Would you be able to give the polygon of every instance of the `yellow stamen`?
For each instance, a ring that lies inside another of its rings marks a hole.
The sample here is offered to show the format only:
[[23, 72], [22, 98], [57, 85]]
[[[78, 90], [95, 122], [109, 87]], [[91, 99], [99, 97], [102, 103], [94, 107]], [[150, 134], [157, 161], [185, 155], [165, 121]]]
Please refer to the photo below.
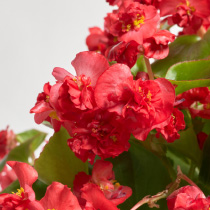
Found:
[[45, 102], [46, 101], [48, 104], [49, 102], [49, 100], [50, 98], [47, 94]]
[[210, 104], [209, 102], [206, 106], [206, 109], [210, 109]]
[[136, 28], [140, 28], [143, 23], [144, 25], [144, 21], [145, 17], [143, 16], [139, 16], [141, 15], [137, 14], [137, 20], [136, 18], [133, 22], [133, 24]]
[[131, 27], [131, 24], [128, 24], [126, 30], [127, 32], [130, 31]]
[[150, 102], [151, 100], [152, 95], [150, 91], [150, 89], [147, 94], [147, 98]]
[[15, 194], [22, 198], [22, 193], [24, 193], [24, 189], [22, 187], [19, 189], [17, 189], [17, 193], [12, 192], [12, 194]]

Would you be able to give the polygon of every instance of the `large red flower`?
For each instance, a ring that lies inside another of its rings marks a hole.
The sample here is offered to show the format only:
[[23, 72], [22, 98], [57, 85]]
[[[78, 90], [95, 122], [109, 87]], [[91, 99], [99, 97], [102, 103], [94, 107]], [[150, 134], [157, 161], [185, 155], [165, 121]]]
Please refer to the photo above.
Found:
[[[128, 42], [133, 40], [137, 42], [138, 44], [142, 44], [144, 39], [151, 37], [156, 31], [159, 20], [159, 15], [155, 7], [151, 6], [144, 5], [137, 2], [135, 2], [125, 1], [120, 7], [118, 11], [114, 11], [113, 13], [108, 15], [106, 19], [105, 18], [105, 25], [108, 31], [114, 36], [118, 37], [118, 40]], [[109, 22], [108, 25], [106, 22]]]
[[161, 78], [154, 80], [149, 80], [143, 81], [140, 79], [134, 80], [129, 68], [122, 64], [115, 64], [105, 71], [102, 75], [98, 80], [95, 90], [95, 94], [96, 102], [99, 108], [106, 109], [112, 112], [115, 112], [124, 117], [127, 121], [133, 135], [140, 140], [145, 140], [147, 135], [151, 129], [168, 124], [166, 121], [171, 116], [173, 108], [175, 97], [175, 93], [174, 88], [170, 82], [165, 79]]
[[108, 62], [105, 57], [97, 53], [93, 52], [82, 52], [77, 54], [76, 58], [71, 62], [76, 71], [77, 76], [74, 76], [65, 70], [61, 68], [54, 68], [53, 73], [54, 77], [58, 80], [57, 84], [52, 87], [50, 94], [50, 102], [58, 114], [59, 118], [63, 120], [63, 121], [68, 120], [73, 121], [77, 120], [80, 113], [84, 110], [89, 110], [95, 108], [95, 103], [93, 93], [94, 87], [98, 78], [109, 66]]
[[97, 155], [104, 159], [110, 157], [116, 157], [124, 151], [128, 150], [130, 146], [128, 142], [130, 136], [130, 132], [126, 129], [126, 125], [124, 120], [120, 116], [115, 113], [111, 113], [103, 110], [93, 110], [95, 111], [90, 111], [83, 114], [81, 120], [73, 124], [71, 131], [73, 137], [68, 140], [68, 144], [77, 157], [79, 157], [83, 162], [89, 160], [92, 164], [96, 155]]
[[131, 196], [132, 192], [131, 188], [121, 185], [115, 180], [115, 176], [112, 170], [113, 166], [110, 162], [99, 160], [97, 160], [94, 165], [92, 173], [92, 177], [87, 175], [83, 172], [78, 173], [75, 178], [74, 185], [74, 190], [75, 194], [79, 197], [79, 200], [83, 206], [90, 207], [94, 209], [106, 210], [108, 209], [113, 210], [117, 210], [116, 206], [124, 202], [127, 198]]
[[168, 208], [170, 210], [200, 210], [200, 209], [204, 210], [208, 210], [210, 206], [210, 203], [208, 199], [206, 199], [206, 198], [202, 191], [196, 187], [192, 186], [185, 186], [175, 191], [167, 198], [167, 202]]

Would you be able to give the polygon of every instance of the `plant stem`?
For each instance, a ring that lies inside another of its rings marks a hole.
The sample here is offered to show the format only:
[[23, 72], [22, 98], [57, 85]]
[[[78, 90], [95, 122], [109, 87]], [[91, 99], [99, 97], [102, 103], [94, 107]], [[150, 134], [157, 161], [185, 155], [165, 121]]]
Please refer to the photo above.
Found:
[[148, 58], [144, 57], [145, 62], [147, 70], [149, 77], [150, 80], [154, 80], [154, 78], [151, 66]]

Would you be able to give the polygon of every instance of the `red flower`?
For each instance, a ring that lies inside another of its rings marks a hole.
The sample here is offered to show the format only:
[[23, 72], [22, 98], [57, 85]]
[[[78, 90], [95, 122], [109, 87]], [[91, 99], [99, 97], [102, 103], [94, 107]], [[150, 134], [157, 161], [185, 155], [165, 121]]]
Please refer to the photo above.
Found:
[[90, 51], [94, 51], [99, 52], [104, 55], [107, 48], [113, 45], [118, 43], [117, 38], [112, 35], [108, 33], [105, 32], [107, 31], [102, 31], [101, 29], [97, 27], [89, 28], [90, 34], [86, 39], [86, 43]]
[[156, 128], [157, 132], [156, 136], [159, 137], [160, 133], [164, 136], [163, 137], [168, 141], [166, 142], [171, 142], [175, 141], [175, 140], [180, 138], [180, 136], [178, 132], [179, 130], [183, 130], [185, 128], [185, 124], [184, 117], [183, 113], [176, 108], [174, 108], [173, 112], [170, 118], [170, 120], [168, 124], [162, 128]]
[[199, 209], [208, 210], [210, 206], [210, 203], [201, 190], [196, 187], [192, 186], [185, 186], [175, 191], [167, 198], [167, 202], [168, 208], [170, 210], [181, 210], [179, 209], [186, 210], [197, 210]]
[[135, 41], [131, 41], [127, 43], [123, 42], [121, 42], [116, 45], [109, 47], [106, 52], [105, 55], [111, 63], [111, 61], [117, 61], [117, 63], [120, 63], [128, 65], [130, 68], [134, 66], [136, 62], [138, 53], [139, 53], [138, 47], [138, 43], [135, 42]]
[[199, 29], [202, 24], [203, 20], [209, 16], [210, 12], [210, 2], [207, 0], [203, 0], [199, 1], [195, 0], [162, 0], [159, 6], [160, 10], [160, 14], [161, 16], [172, 15], [169, 19], [169, 23], [172, 24], [174, 23], [179, 25], [181, 27], [187, 27], [189, 26], [196, 31]]
[[162, 59], [168, 56], [169, 50], [168, 44], [169, 42], [173, 42], [175, 38], [175, 35], [171, 34], [169, 31], [165, 30], [161, 30], [157, 32], [153, 35], [153, 36], [145, 40], [143, 44], [144, 50], [144, 52], [145, 56], [149, 58]]
[[46, 83], [43, 88], [43, 92], [38, 95], [36, 104], [35, 105], [30, 111], [30, 113], [35, 113], [34, 118], [34, 119], [37, 124], [41, 124], [43, 121], [47, 121], [51, 123], [56, 133], [60, 128], [61, 124], [60, 119], [59, 119], [55, 110], [50, 102], [50, 97], [51, 85], [48, 83]]
[[[159, 16], [155, 7], [151, 6], [147, 6], [136, 2], [125, 1], [121, 6], [118, 11], [114, 11], [113, 13], [108, 15], [109, 16], [105, 19], [105, 24], [106, 26], [108, 31], [114, 36], [118, 37], [119, 42], [120, 41], [129, 42], [133, 40], [137, 42], [138, 44], [142, 44], [144, 39], [151, 37], [156, 31], [159, 20]], [[109, 22], [108, 25], [106, 22]]]
[[183, 93], [176, 98], [181, 99], [185, 99], [185, 101], [181, 104], [179, 106], [180, 108], [185, 109], [185, 108], [189, 109], [190, 112], [193, 118], [197, 116], [202, 117], [200, 118], [210, 119], [210, 92], [208, 88], [206, 87], [201, 87], [199, 88], [195, 88], [187, 91]]
[[121, 186], [115, 179], [114, 173], [112, 170], [113, 166], [110, 162], [99, 160], [98, 159], [94, 165], [92, 173], [92, 177], [87, 175], [83, 172], [78, 173], [75, 178], [74, 185], [74, 190], [76, 194], [80, 197], [79, 200], [83, 205], [87, 206], [91, 209], [95, 209], [106, 210], [108, 209], [113, 210], [117, 210], [116, 206], [124, 202], [127, 198], [131, 196], [132, 192], [131, 188], [125, 186]]
[[72, 125], [71, 131], [73, 138], [68, 140], [68, 144], [77, 157], [79, 157], [84, 163], [88, 159], [92, 164], [96, 155], [100, 156], [102, 159], [110, 157], [114, 157], [129, 149], [129, 145], [128, 141], [130, 137], [130, 132], [126, 128], [125, 122], [123, 121], [121, 117], [114, 113], [110, 113], [106, 111], [100, 110], [93, 110], [95, 111], [90, 111], [83, 114], [81, 120]]
[[7, 127], [5, 130], [0, 131], [0, 160], [11, 150], [15, 147], [17, 143], [15, 134], [14, 133], [14, 132]]
[[104, 72], [98, 80], [95, 90], [95, 97], [98, 107], [104, 109], [108, 109], [108, 111], [115, 112], [124, 117], [127, 121], [133, 135], [140, 140], [145, 140], [147, 135], [149, 131], [160, 126], [166, 125], [166, 121], [171, 115], [175, 98], [174, 88], [170, 82], [165, 79], [161, 78], [154, 80], [155, 81], [149, 80], [143, 81], [140, 79], [134, 80], [129, 68], [122, 64], [115, 64]]
[[18, 179], [20, 184], [20, 188], [17, 193], [13, 194], [7, 194], [5, 193], [0, 195], [0, 207], [2, 207], [2, 210], [10, 210], [17, 209], [24, 210], [28, 208], [30, 203], [30, 202], [35, 200], [35, 194], [32, 188], [32, 184], [37, 180], [38, 176], [38, 175], [35, 169], [31, 166], [25, 163], [18, 162], [12, 161], [8, 161], [10, 162], [7, 162], [9, 166], [11, 166], [15, 173]]
[[77, 76], [73, 76], [65, 70], [60, 68], [56, 68], [53, 70], [53, 74], [58, 81], [58, 83], [53, 86], [50, 92], [50, 102], [58, 114], [59, 118], [64, 121], [67, 120], [73, 121], [78, 120], [79, 114], [84, 110], [89, 110], [95, 108], [95, 103], [93, 93], [94, 87], [98, 78], [109, 66], [107, 61], [104, 56], [94, 52], [82, 52], [77, 54], [76, 58], [71, 62], [76, 71]]

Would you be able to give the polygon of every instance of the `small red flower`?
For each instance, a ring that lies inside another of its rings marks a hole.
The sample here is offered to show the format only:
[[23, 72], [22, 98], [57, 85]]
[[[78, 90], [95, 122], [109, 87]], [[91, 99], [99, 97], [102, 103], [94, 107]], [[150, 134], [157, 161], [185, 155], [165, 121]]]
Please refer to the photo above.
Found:
[[151, 37], [146, 39], [143, 44], [144, 50], [144, 55], [149, 58], [162, 59], [168, 56], [169, 50], [168, 42], [173, 42], [175, 38], [175, 35], [166, 30], [161, 30], [157, 32]]
[[35, 113], [34, 118], [34, 119], [37, 124], [41, 124], [43, 121], [47, 121], [51, 123], [53, 127], [56, 132], [60, 129], [61, 125], [60, 119], [59, 119], [55, 110], [50, 102], [50, 97], [51, 85], [48, 83], [46, 83], [43, 88], [43, 92], [38, 95], [36, 104], [35, 105], [30, 111], [30, 113]]
[[170, 118], [170, 120], [168, 124], [162, 128], [158, 128], [156, 129], [157, 131], [156, 137], [159, 137], [160, 133], [164, 136], [163, 137], [168, 141], [166, 142], [171, 142], [175, 141], [175, 140], [180, 138], [180, 136], [178, 132], [179, 130], [183, 130], [185, 128], [185, 124], [184, 117], [183, 113], [176, 108], [174, 108], [173, 112]]
[[86, 39], [86, 43], [90, 51], [94, 51], [99, 52], [104, 55], [107, 48], [118, 43], [117, 38], [110, 34], [105, 31], [103, 31], [99, 28], [98, 27], [94, 27], [89, 29], [90, 33], [90, 34]]
[[131, 196], [132, 192], [131, 188], [124, 186], [120, 185], [115, 179], [114, 173], [112, 170], [113, 166], [110, 162], [99, 160], [97, 160], [94, 165], [92, 173], [92, 177], [87, 175], [83, 172], [78, 173], [75, 178], [74, 185], [74, 190], [77, 196], [79, 196], [79, 200], [83, 205], [91, 207], [94, 209], [106, 210], [108, 209], [113, 210], [117, 210], [116, 206], [124, 202], [127, 198]]
[[[155, 7], [151, 6], [144, 5], [137, 2], [124, 1], [122, 5], [120, 7], [118, 11], [114, 11], [113, 13], [108, 15], [109, 16], [105, 19], [105, 25], [107, 26], [107, 30], [114, 36], [118, 37], [118, 40], [126, 42], [135, 41], [139, 44], [142, 44], [144, 39], [151, 37], [156, 31], [159, 20], [159, 15]], [[108, 25], [106, 22], [109, 22]]]
[[186, 210], [198, 210], [202, 209], [204, 210], [208, 210], [210, 206], [210, 203], [208, 199], [206, 199], [206, 198], [202, 191], [196, 187], [192, 186], [185, 186], [175, 191], [167, 198], [167, 202], [168, 208], [170, 210], [181, 210], [179, 209]]
[[203, 0], [199, 1], [195, 0], [162, 0], [159, 6], [160, 10], [160, 15], [162, 16], [171, 15], [171, 17], [169, 17], [169, 24], [177, 24], [181, 27], [188, 27], [187, 31], [194, 30], [194, 33], [199, 29], [202, 24], [203, 20], [209, 16], [210, 12], [210, 2], [207, 0]]

